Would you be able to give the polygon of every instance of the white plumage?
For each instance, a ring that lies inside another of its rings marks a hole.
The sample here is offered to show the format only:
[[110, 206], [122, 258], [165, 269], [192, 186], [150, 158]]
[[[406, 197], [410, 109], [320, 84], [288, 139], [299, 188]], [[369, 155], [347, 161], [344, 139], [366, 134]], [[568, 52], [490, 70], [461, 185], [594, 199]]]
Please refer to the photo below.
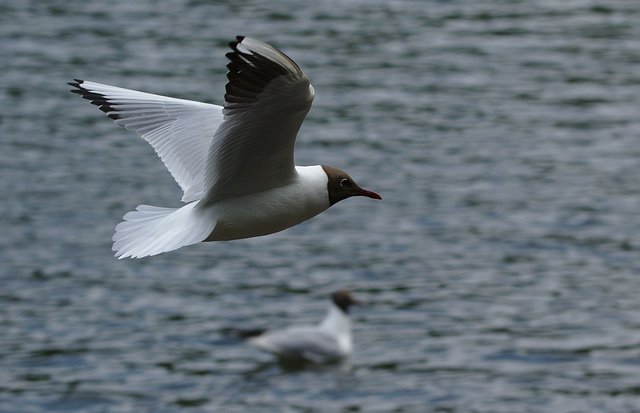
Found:
[[352, 351], [351, 321], [348, 312], [350, 306], [360, 304], [347, 290], [339, 290], [333, 294], [327, 315], [318, 326], [309, 326], [293, 327], [281, 330], [268, 331], [258, 336], [249, 339], [249, 343], [263, 350], [274, 354], [283, 359], [311, 361], [317, 363], [326, 363], [340, 360], [349, 356]]
[[81, 80], [69, 84], [77, 88], [72, 91], [95, 104], [118, 124], [135, 132], [150, 143], [183, 191], [182, 201], [189, 203], [181, 208], [164, 208], [142, 205], [124, 215], [124, 220], [116, 227], [113, 248], [118, 258], [131, 257], [136, 258], [158, 254], [203, 241], [229, 240], [270, 234], [298, 224], [318, 214], [340, 200], [357, 195], [380, 199], [377, 194], [360, 188], [347, 174], [335, 168], [322, 166], [296, 167], [294, 163], [294, 148], [296, 136], [314, 98], [314, 91], [307, 77], [291, 59], [271, 46], [251, 38], [239, 36], [230, 46], [226, 91], [224, 107], [216, 105], [162, 96]]

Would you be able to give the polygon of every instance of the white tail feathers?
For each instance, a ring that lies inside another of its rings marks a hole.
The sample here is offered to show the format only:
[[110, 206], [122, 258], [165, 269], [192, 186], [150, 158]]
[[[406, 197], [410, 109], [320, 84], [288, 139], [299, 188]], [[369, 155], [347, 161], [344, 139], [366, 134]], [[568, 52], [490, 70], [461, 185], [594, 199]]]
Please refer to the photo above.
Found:
[[124, 221], [118, 224], [113, 239], [114, 243], [112, 249], [116, 252], [115, 256], [120, 259], [128, 257], [137, 258], [155, 255], [177, 249], [184, 246], [193, 244], [203, 241], [215, 229], [216, 221], [200, 209], [194, 208], [199, 202], [193, 202], [180, 208], [167, 208], [144, 205], [139, 205], [135, 210], [124, 215]]

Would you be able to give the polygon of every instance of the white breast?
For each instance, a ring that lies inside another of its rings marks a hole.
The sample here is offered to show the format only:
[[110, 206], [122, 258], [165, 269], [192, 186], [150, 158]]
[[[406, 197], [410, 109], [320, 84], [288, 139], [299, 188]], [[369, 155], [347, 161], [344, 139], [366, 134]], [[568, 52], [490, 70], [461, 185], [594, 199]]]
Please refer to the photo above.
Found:
[[327, 189], [328, 177], [320, 165], [304, 167], [296, 167], [297, 176], [291, 184], [262, 192], [228, 199], [218, 202], [205, 208], [212, 208], [217, 224], [214, 230], [205, 241], [231, 240], [266, 235], [271, 233], [278, 232], [307, 220], [324, 211], [330, 206]]

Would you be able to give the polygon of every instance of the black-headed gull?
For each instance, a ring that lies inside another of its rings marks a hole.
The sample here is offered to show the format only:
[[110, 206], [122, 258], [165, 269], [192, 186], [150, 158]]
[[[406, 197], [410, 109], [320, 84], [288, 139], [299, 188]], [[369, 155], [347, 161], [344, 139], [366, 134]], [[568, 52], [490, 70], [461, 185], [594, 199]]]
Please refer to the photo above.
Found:
[[187, 204], [180, 208], [165, 208], [143, 205], [124, 215], [124, 221], [119, 224], [113, 237], [115, 256], [137, 258], [159, 254], [204, 241], [234, 240], [271, 234], [298, 224], [322, 212], [337, 202], [352, 196], [364, 196], [375, 199], [382, 199], [377, 193], [360, 188], [348, 174], [336, 168], [323, 165], [294, 166], [294, 144], [299, 129], [313, 101], [314, 91], [308, 78], [290, 58], [270, 45], [248, 37], [238, 36], [227, 56], [229, 60], [224, 107], [216, 105], [162, 96], [76, 79], [74, 92], [96, 105], [119, 125], [134, 131], [150, 143], [184, 192], [182, 199]]
[[318, 363], [325, 363], [337, 361], [348, 357], [352, 350], [351, 322], [348, 312], [350, 306], [361, 304], [346, 290], [340, 290], [332, 293], [332, 300], [327, 314], [323, 321], [317, 326], [306, 326], [296, 327], [280, 330], [268, 331], [260, 335], [249, 339], [249, 343], [261, 349], [274, 354], [285, 360], [300, 360]]

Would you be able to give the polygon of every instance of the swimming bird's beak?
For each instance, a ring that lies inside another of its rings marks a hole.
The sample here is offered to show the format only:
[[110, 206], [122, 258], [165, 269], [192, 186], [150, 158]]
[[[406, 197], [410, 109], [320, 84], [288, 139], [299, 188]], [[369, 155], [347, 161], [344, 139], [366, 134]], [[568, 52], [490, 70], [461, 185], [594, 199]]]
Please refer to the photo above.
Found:
[[365, 307], [367, 305], [364, 301], [352, 298], [352, 304], [361, 307]]
[[356, 191], [355, 195], [358, 196], [363, 196], [368, 197], [374, 199], [382, 200], [382, 197], [376, 193], [362, 188], [360, 188]]

